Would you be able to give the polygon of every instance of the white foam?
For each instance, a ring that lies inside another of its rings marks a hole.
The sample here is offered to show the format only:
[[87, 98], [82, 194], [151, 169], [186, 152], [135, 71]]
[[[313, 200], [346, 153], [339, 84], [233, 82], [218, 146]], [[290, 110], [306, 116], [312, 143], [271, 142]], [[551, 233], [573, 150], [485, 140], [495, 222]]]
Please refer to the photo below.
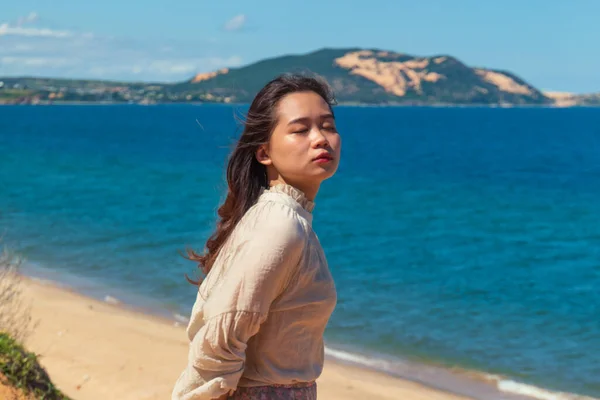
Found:
[[390, 367], [389, 363], [385, 361], [367, 357], [356, 354], [338, 350], [333, 349], [326, 347], [325, 350], [325, 354], [339, 360], [377, 369], [381, 369], [386, 370]]
[[498, 390], [504, 393], [513, 394], [524, 396], [538, 400], [599, 400], [599, 399], [587, 396], [578, 395], [564, 392], [556, 392], [530, 385], [518, 382], [498, 376], [492, 375], [487, 375], [486, 377], [491, 380], [496, 382], [496, 386]]
[[40, 284], [45, 286], [54, 285], [58, 286], [59, 285], [55, 282], [51, 280], [42, 278], [28, 276], [32, 281]]
[[[343, 351], [326, 347], [325, 354], [339, 360], [378, 370], [385, 372], [401, 372], [400, 376], [413, 380], [428, 382], [438, 382], [440, 378], [447, 374], [440, 375], [440, 369], [421, 365], [416, 373], [410, 363], [406, 363], [398, 361], [390, 362], [380, 359], [368, 357], [353, 353]], [[519, 398], [526, 398], [538, 400], [600, 400], [597, 398], [569, 393], [553, 391], [514, 381], [498, 375], [482, 373], [475, 371], [463, 371], [468, 373], [462, 377], [467, 378], [468, 375], [479, 377], [479, 382], [491, 389], [494, 387], [499, 392], [515, 396]], [[477, 379], [471, 382], [475, 389]], [[450, 374], [450, 371], [445, 371]]]
[[109, 303], [107, 304], [118, 305], [122, 303], [116, 298], [109, 295], [106, 295], [104, 298], [104, 302]]
[[185, 323], [185, 324], [189, 323], [189, 318], [177, 313], [174, 313], [173, 316], [176, 321], [180, 323]]
[[377, 358], [325, 347], [325, 355], [333, 358], [339, 361], [357, 365], [358, 366], [376, 370], [394, 375], [398, 375], [408, 379], [423, 378], [430, 374], [435, 374], [443, 371], [449, 375], [451, 371], [423, 364], [414, 364], [400, 359], [388, 360]]

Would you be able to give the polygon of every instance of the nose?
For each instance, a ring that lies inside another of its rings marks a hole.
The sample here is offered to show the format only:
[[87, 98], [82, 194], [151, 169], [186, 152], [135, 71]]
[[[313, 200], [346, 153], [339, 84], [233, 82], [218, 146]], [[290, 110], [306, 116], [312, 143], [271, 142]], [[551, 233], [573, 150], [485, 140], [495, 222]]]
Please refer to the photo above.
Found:
[[329, 144], [326, 136], [322, 133], [320, 129], [314, 127], [313, 132], [312, 144], [314, 148], [316, 148], [327, 147]]

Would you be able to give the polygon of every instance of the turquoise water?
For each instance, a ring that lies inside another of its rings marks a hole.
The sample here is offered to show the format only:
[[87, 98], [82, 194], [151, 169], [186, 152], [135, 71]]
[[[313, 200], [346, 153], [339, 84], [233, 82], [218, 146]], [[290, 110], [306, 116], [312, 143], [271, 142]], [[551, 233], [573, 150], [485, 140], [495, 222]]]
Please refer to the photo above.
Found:
[[[381, 108], [336, 107], [343, 143], [342, 160], [338, 174], [323, 185], [317, 201], [314, 226], [327, 254], [339, 293], [339, 303], [326, 333], [327, 345], [350, 352], [481, 370], [553, 390], [600, 396], [600, 109]], [[184, 315], [191, 309], [195, 288], [185, 282], [184, 273], [194, 273], [195, 266], [179, 255], [188, 245], [200, 250], [213, 227], [216, 209], [223, 195], [225, 157], [238, 132], [233, 116], [244, 106], [120, 106], [0, 107], [0, 228], [7, 244], [25, 255], [35, 273], [69, 281], [86, 290], [94, 290]]]

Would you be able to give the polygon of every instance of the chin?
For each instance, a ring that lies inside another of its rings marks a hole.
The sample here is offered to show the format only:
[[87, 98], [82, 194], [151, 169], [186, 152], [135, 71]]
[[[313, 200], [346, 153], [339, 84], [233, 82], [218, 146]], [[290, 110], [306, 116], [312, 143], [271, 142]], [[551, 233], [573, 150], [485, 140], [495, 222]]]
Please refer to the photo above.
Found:
[[290, 174], [290, 176], [294, 176], [296, 181], [301, 182], [313, 184], [319, 184], [324, 181], [332, 177], [337, 171], [337, 165], [328, 165], [324, 166], [320, 166], [316, 168], [313, 167], [309, 169], [306, 169], [301, 172], [299, 171], [295, 174]]
[[335, 175], [337, 168], [326, 169], [324, 168], [318, 173], [313, 177], [317, 180], [323, 181], [328, 179]]

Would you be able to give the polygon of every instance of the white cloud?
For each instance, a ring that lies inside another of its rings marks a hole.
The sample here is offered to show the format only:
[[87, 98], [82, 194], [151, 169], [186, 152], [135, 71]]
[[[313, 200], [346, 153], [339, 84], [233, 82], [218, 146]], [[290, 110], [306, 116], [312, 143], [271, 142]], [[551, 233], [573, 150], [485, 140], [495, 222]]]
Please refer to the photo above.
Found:
[[37, 21], [39, 17], [37, 13], [36, 12], [32, 12], [27, 16], [18, 18], [17, 23], [16, 21], [16, 26], [21, 26], [25, 24], [30, 23]]
[[241, 58], [237, 56], [225, 58], [216, 57], [200, 58], [163, 60], [139, 60], [132, 63], [95, 66], [89, 67], [88, 73], [97, 78], [110, 78], [117, 75], [140, 75], [163, 76], [181, 76], [184, 78], [189, 78], [198, 72], [204, 70], [212, 70], [221, 68], [225, 66], [230, 67], [238, 66], [241, 62]]
[[18, 43], [11, 49], [13, 53], [14, 52], [28, 52], [33, 50], [34, 48], [33, 46], [26, 44], [18, 44]]
[[215, 69], [221, 68], [222, 66], [235, 67], [242, 65], [242, 58], [238, 56], [232, 56], [227, 58], [217, 57], [211, 57], [205, 60], [210, 65]]
[[55, 57], [23, 57], [5, 56], [0, 58], [0, 65], [14, 65], [24, 67], [57, 67], [71, 65], [73, 61], [67, 58]]
[[49, 37], [64, 38], [73, 36], [72, 32], [61, 30], [57, 30], [34, 28], [25, 28], [21, 26], [11, 26], [6, 23], [0, 25], [0, 36], [15, 35], [13, 36], [44, 37]]
[[162, 74], [182, 74], [180, 73], [189, 74], [194, 73], [196, 68], [196, 63], [190, 60], [154, 60], [148, 66], [148, 70], [156, 72]]
[[73, 33], [65, 30], [56, 30], [45, 28], [29, 27], [25, 27], [25, 25], [31, 25], [38, 21], [39, 17], [36, 12], [31, 12], [30, 14], [24, 17], [19, 17], [14, 23], [8, 22], [0, 23], [0, 36], [6, 36], [11, 35], [15, 36], [38, 37], [49, 37], [64, 38], [73, 36]]
[[237, 31], [241, 29], [242, 29], [246, 22], [246, 15], [242, 14], [240, 14], [235, 16], [228, 21], [224, 24], [224, 29], [228, 31]]
[[[208, 40], [194, 39], [192, 43], [171, 41], [163, 42], [151, 39], [138, 41], [125, 38], [101, 36], [88, 32], [53, 30], [41, 25], [37, 13], [32, 13], [14, 23], [0, 23], [0, 76], [20, 76], [24, 75], [46, 77], [93, 78], [116, 80], [175, 81], [187, 79], [200, 72], [207, 72], [222, 68], [239, 66], [243, 61], [239, 56], [223, 56], [221, 47]], [[202, 44], [200, 51], [198, 43]]]

